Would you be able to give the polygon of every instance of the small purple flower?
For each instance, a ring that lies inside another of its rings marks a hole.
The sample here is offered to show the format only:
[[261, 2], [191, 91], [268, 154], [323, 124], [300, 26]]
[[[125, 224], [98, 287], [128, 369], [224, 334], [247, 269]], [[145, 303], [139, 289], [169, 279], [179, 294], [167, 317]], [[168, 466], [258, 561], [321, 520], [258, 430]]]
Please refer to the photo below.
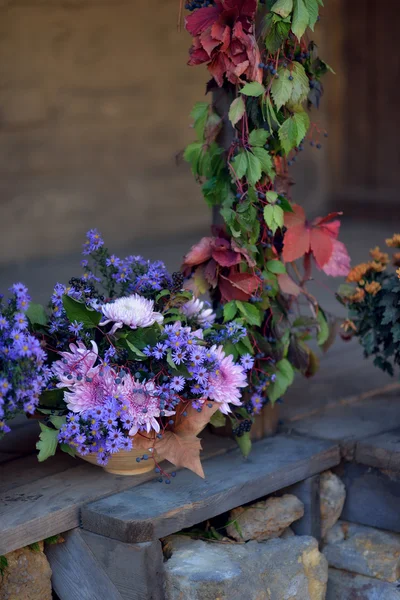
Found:
[[75, 320], [69, 325], [68, 330], [73, 334], [77, 336], [79, 336], [80, 333], [83, 328], [83, 323], [79, 322], [78, 322]]
[[87, 232], [87, 239], [84, 244], [83, 249], [83, 255], [89, 255], [99, 249], [105, 244], [100, 234], [97, 229], [92, 229]]
[[170, 388], [175, 391], [178, 392], [182, 391], [185, 385], [185, 380], [183, 376], [173, 376], [170, 383]]
[[2, 331], [8, 328], [9, 326], [9, 324], [7, 320], [4, 316], [0, 316], [0, 330]]
[[241, 357], [240, 362], [244, 369], [249, 370], [253, 367], [254, 363], [254, 361], [253, 357], [249, 354], [246, 354]]
[[172, 358], [173, 362], [177, 365], [180, 365], [186, 358], [186, 352], [180, 349], [176, 350], [172, 353]]

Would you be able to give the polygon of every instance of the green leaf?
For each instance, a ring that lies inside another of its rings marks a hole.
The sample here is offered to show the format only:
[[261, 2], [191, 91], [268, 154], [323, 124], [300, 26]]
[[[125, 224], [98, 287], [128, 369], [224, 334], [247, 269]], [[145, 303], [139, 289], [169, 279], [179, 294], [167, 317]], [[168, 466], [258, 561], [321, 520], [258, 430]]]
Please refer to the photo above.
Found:
[[298, 131], [296, 122], [293, 116], [287, 119], [281, 126], [278, 133], [281, 144], [285, 154], [289, 154], [289, 153], [297, 144], [298, 135]]
[[66, 422], [66, 416], [61, 416], [53, 415], [50, 417], [50, 421], [58, 431]]
[[309, 86], [309, 81], [304, 68], [300, 63], [295, 62], [292, 69], [291, 74], [293, 78], [292, 82], [292, 90], [290, 100], [293, 104], [297, 104], [302, 102], [306, 99], [310, 89]]
[[280, 205], [284, 212], [291, 212], [293, 213], [294, 211], [289, 201], [285, 198], [281, 197], [280, 200]]
[[58, 430], [56, 429], [50, 428], [43, 424], [44, 423], [39, 422], [39, 424], [41, 431], [39, 438], [39, 441], [35, 444], [38, 451], [39, 449], [38, 458], [39, 462], [43, 462], [45, 460], [49, 457], [54, 455], [56, 451], [58, 440]]
[[224, 323], [233, 320], [237, 312], [237, 306], [235, 301], [231, 301], [229, 302], [223, 306], [223, 309]]
[[70, 322], [76, 321], [82, 323], [84, 327], [88, 329], [93, 328], [98, 326], [102, 318], [102, 314], [92, 309], [88, 308], [85, 304], [81, 303], [66, 295], [63, 295], [63, 306], [65, 310], [67, 316]]
[[271, 53], [276, 53], [287, 38], [289, 34], [290, 28], [290, 24], [282, 21], [278, 21], [277, 23], [272, 23], [268, 30], [265, 40], [266, 50]]
[[205, 102], [197, 102], [194, 106], [190, 114], [190, 115], [194, 120], [194, 128], [196, 132], [198, 139], [202, 141], [204, 140], [204, 136], [205, 128], [209, 112], [210, 107], [209, 103]]
[[317, 340], [319, 345], [323, 345], [327, 340], [329, 336], [329, 327], [328, 322], [324, 313], [322, 309], [319, 307], [317, 315], [317, 319], [319, 327], [319, 331], [317, 335]]
[[146, 358], [146, 355], [133, 344], [127, 339], [126, 338], [125, 342], [131, 352], [135, 357], [142, 358]]
[[260, 179], [262, 174], [262, 170], [260, 161], [255, 155], [250, 152], [246, 152], [247, 162], [247, 178], [250, 185], [254, 186]]
[[288, 17], [291, 12], [292, 12], [293, 8], [293, 0], [277, 0], [273, 6], [272, 5], [271, 11], [279, 15], [284, 18]]
[[70, 456], [75, 457], [76, 455], [76, 449], [71, 447], [64, 443], [61, 443], [59, 446], [61, 450], [65, 453], [69, 454]]
[[310, 27], [312, 31], [314, 31], [314, 27], [316, 22], [317, 22], [319, 10], [318, 5], [318, 0], [305, 0], [305, 3], [307, 10], [309, 14], [309, 27]]
[[65, 390], [61, 388], [59, 388], [52, 390], [46, 390], [41, 393], [39, 399], [39, 407], [45, 407], [54, 408], [58, 407], [62, 408], [65, 407], [64, 396], [64, 392]]
[[45, 326], [47, 323], [47, 318], [46, 313], [44, 308], [41, 304], [35, 303], [30, 303], [29, 307], [25, 313], [27, 317], [32, 325], [40, 325]]
[[34, 552], [40, 552], [40, 546], [38, 542], [33, 542], [35, 543], [29, 544], [29, 549]]
[[273, 105], [269, 96], [266, 99], [265, 104], [267, 112], [267, 121], [269, 126], [271, 130], [276, 130], [279, 126], [280, 124], [275, 112]]
[[244, 336], [246, 337], [241, 338], [240, 343], [241, 344], [245, 347], [248, 352], [253, 355], [254, 353], [254, 349], [252, 345], [248, 336]]
[[286, 268], [284, 264], [280, 261], [275, 259], [271, 260], [269, 260], [266, 264], [266, 268], [271, 272], [275, 274], [282, 274], [286, 273]]
[[268, 396], [271, 402], [273, 403], [281, 397], [287, 390], [289, 386], [293, 383], [294, 377], [294, 370], [290, 362], [286, 359], [281, 359], [276, 365], [276, 380], [271, 385], [268, 392]]
[[282, 228], [284, 224], [284, 213], [281, 207], [277, 205], [268, 204], [264, 208], [264, 217], [265, 221], [274, 234], [278, 228]]
[[274, 204], [275, 204], [278, 199], [278, 193], [273, 191], [270, 191], [266, 193], [266, 198], [269, 203]]
[[245, 112], [245, 103], [242, 96], [239, 96], [231, 103], [228, 116], [233, 126], [234, 126], [240, 121], [243, 116]]
[[218, 409], [211, 417], [210, 421], [211, 425], [212, 425], [217, 428], [222, 427], [224, 427], [226, 423], [226, 416], [222, 414]]
[[255, 129], [250, 133], [249, 138], [249, 142], [251, 146], [255, 146], [260, 147], [264, 146], [269, 136], [269, 132], [263, 129]]
[[251, 451], [252, 444], [250, 436], [250, 432], [245, 432], [242, 436], [238, 437], [234, 437], [241, 451], [243, 456], [246, 458], [248, 457]]
[[247, 171], [248, 164], [245, 150], [244, 152], [242, 149], [234, 158], [231, 162], [231, 164], [234, 170], [234, 175], [239, 179], [243, 178]]
[[275, 174], [271, 156], [266, 149], [257, 147], [253, 147], [252, 152], [256, 157], [259, 161], [261, 165], [262, 172], [266, 173], [273, 181]]
[[0, 555], [0, 575], [3, 576], [5, 570], [8, 566], [8, 561], [5, 555]]
[[295, 34], [299, 41], [304, 34], [310, 20], [310, 16], [306, 7], [303, 0], [294, 0], [294, 9], [292, 21], [292, 30], [294, 34]]
[[280, 68], [278, 71], [279, 77], [274, 79], [271, 86], [271, 92], [276, 106], [278, 110], [290, 100], [292, 94], [293, 88], [293, 81], [289, 80], [289, 76], [291, 76], [291, 73], [289, 69]]
[[245, 318], [250, 325], [254, 325], [260, 327], [261, 325], [261, 317], [260, 312], [256, 306], [248, 302], [243, 302], [237, 300], [236, 303], [239, 310]]
[[264, 94], [265, 90], [264, 86], [261, 84], [257, 82], [252, 82], [245, 84], [245, 85], [240, 91], [241, 94], [248, 96], [254, 97], [258, 97]]
[[185, 161], [189, 162], [191, 166], [191, 169], [194, 175], [199, 175], [199, 168], [200, 160], [202, 155], [203, 147], [203, 142], [195, 142], [188, 145], [185, 149], [183, 156]]
[[297, 131], [296, 141], [296, 145], [298, 145], [302, 142], [306, 135], [310, 124], [309, 116], [304, 111], [299, 113], [295, 113], [292, 117], [296, 125]]

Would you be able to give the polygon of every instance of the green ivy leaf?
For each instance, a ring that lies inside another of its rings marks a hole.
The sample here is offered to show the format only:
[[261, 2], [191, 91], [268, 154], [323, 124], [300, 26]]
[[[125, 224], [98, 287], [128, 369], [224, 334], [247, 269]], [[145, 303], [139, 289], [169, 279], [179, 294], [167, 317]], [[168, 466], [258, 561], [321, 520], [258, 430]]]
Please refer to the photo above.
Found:
[[271, 11], [279, 15], [283, 18], [285, 18], [289, 16], [293, 9], [293, 0], [277, 0], [273, 6], [272, 5]]
[[272, 53], [276, 53], [287, 38], [289, 34], [290, 28], [290, 23], [279, 21], [275, 23], [272, 22], [268, 30], [265, 40], [265, 45], [268, 52]]
[[38, 458], [39, 462], [42, 462], [51, 456], [55, 454], [58, 442], [58, 430], [49, 427], [40, 422], [39, 424], [41, 431], [38, 442], [36, 443], [36, 447], [39, 451]]
[[278, 228], [282, 228], [284, 224], [284, 213], [281, 207], [277, 205], [268, 204], [264, 208], [264, 217], [265, 221], [274, 234]]
[[260, 327], [261, 325], [261, 317], [260, 312], [256, 306], [248, 302], [236, 301], [237, 306], [239, 310], [245, 318], [250, 325], [254, 325]]
[[309, 14], [305, 4], [304, 5], [304, 0], [294, 0], [294, 9], [292, 21], [292, 30], [294, 34], [295, 34], [299, 41], [304, 34], [310, 20]]
[[271, 130], [275, 130], [278, 128], [280, 124], [274, 109], [273, 105], [269, 96], [266, 99], [265, 103], [267, 120], [269, 126]]
[[294, 211], [289, 201], [285, 198], [280, 197], [280, 205], [284, 212], [291, 212], [293, 213]]
[[245, 151], [241, 150], [233, 159], [231, 162], [235, 175], [238, 179], [242, 179], [246, 174], [248, 166], [248, 163]]
[[40, 325], [45, 326], [47, 323], [47, 318], [46, 313], [44, 308], [41, 304], [35, 303], [30, 303], [29, 307], [25, 313], [27, 317], [32, 325]]
[[240, 93], [244, 95], [254, 97], [258, 97], [265, 93], [265, 89], [263, 85], [257, 82], [248, 82], [240, 91]]
[[249, 142], [251, 146], [262, 147], [266, 142], [269, 136], [269, 132], [264, 130], [265, 129], [255, 129], [250, 133], [249, 138]]
[[305, 112], [295, 113], [292, 117], [296, 125], [297, 131], [296, 141], [296, 145], [298, 145], [302, 142], [306, 135], [310, 124], [310, 120], [308, 114]]
[[297, 146], [298, 132], [296, 121], [295, 121], [293, 116], [291, 116], [282, 124], [278, 132], [279, 138], [283, 149], [285, 154], [289, 154], [292, 149]]
[[310, 27], [312, 31], [314, 31], [314, 27], [316, 22], [317, 22], [319, 10], [318, 5], [318, 0], [305, 0], [305, 3], [307, 10], [309, 14], [309, 27]]
[[301, 103], [306, 99], [310, 89], [309, 86], [309, 81], [307, 75], [303, 66], [299, 63], [295, 62], [292, 69], [291, 74], [293, 78], [292, 83], [292, 90], [290, 100], [293, 104]]
[[324, 313], [322, 309], [319, 307], [317, 315], [317, 319], [319, 327], [319, 330], [317, 336], [317, 343], [321, 346], [326, 342], [329, 336], [329, 327], [328, 322]]
[[194, 128], [196, 132], [197, 136], [199, 140], [203, 141], [204, 139], [205, 128], [209, 113], [210, 105], [206, 102], [197, 102], [193, 107], [190, 115], [194, 120]]
[[275, 204], [278, 199], [278, 193], [273, 191], [270, 191], [266, 193], [266, 198], [269, 203], [274, 204]]
[[246, 458], [248, 457], [251, 451], [252, 444], [249, 432], [245, 432], [242, 436], [238, 437], [234, 437], [241, 451], [243, 456]]
[[253, 186], [260, 180], [262, 173], [262, 169], [261, 164], [259, 160], [255, 155], [250, 152], [246, 151], [247, 163], [247, 177], [249, 184]]
[[224, 427], [226, 423], [226, 416], [223, 414], [218, 410], [211, 416], [210, 422], [211, 424], [212, 425], [217, 428], [222, 427]]
[[286, 359], [281, 359], [276, 365], [276, 380], [271, 385], [268, 392], [268, 396], [272, 404], [281, 397], [287, 390], [289, 386], [293, 383], [294, 377], [294, 370], [290, 362]]
[[243, 116], [245, 112], [245, 103], [242, 96], [239, 96], [231, 103], [228, 116], [233, 126], [234, 126], [240, 121]]
[[64, 443], [60, 443], [62, 444], [59, 444], [60, 449], [65, 453], [69, 454], [70, 456], [75, 457], [76, 455], [76, 449]]
[[271, 86], [271, 93], [273, 97], [276, 106], [278, 110], [290, 100], [292, 94], [293, 88], [293, 81], [289, 80], [289, 76], [291, 76], [291, 73], [289, 69], [285, 69], [281, 67], [278, 71], [279, 77], [274, 79]]
[[230, 301], [223, 306], [223, 310], [224, 322], [232, 321], [236, 315], [238, 309], [235, 301]]
[[262, 172], [266, 173], [270, 178], [273, 181], [275, 177], [275, 173], [271, 156], [266, 149], [257, 147], [253, 147], [252, 152], [256, 157], [259, 161], [261, 165]]
[[286, 268], [284, 264], [280, 261], [275, 259], [271, 259], [273, 260], [269, 260], [266, 264], [266, 268], [271, 272], [275, 274], [282, 274], [286, 273]]
[[84, 304], [75, 300], [67, 295], [63, 295], [63, 306], [66, 312], [66, 314], [70, 322], [76, 321], [82, 323], [84, 327], [88, 329], [93, 328], [98, 326], [102, 318], [102, 314], [94, 310], [89, 308]]
[[141, 358], [146, 358], [146, 355], [133, 344], [127, 339], [125, 341], [127, 346], [131, 353], [131, 357], [136, 358], [134, 357]]

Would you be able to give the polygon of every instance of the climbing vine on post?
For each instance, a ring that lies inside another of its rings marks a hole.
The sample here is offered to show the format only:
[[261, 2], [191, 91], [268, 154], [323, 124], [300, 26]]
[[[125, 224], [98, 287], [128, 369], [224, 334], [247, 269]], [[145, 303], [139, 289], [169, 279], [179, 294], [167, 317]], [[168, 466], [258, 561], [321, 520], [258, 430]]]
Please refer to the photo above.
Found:
[[[307, 290], [313, 264], [328, 275], [341, 276], [348, 274], [350, 262], [346, 249], [338, 239], [340, 223], [336, 213], [308, 222], [302, 207], [292, 203], [290, 168], [308, 142], [317, 149], [321, 149], [321, 138], [325, 135], [310, 118], [311, 108], [318, 108], [323, 94], [322, 78], [332, 68], [319, 57], [317, 47], [308, 37], [318, 21], [322, 0], [225, 0], [205, 1], [197, 0], [187, 3], [186, 29], [193, 37], [188, 65], [205, 64], [211, 76], [206, 91], [226, 94], [226, 114], [216, 110], [214, 103], [198, 102], [191, 112], [197, 139], [186, 148], [184, 156], [201, 186], [204, 199], [210, 207], [218, 206], [226, 227], [214, 231], [212, 237], [202, 239], [185, 257], [184, 272], [191, 277], [190, 285], [198, 294], [210, 290], [215, 303], [220, 305], [221, 318], [238, 319], [247, 326], [255, 359], [247, 412], [254, 415], [266, 402], [279, 400], [292, 382], [295, 369], [308, 376], [314, 373], [318, 365], [318, 359], [306, 342], [314, 336], [324, 349], [333, 339], [331, 323], [317, 301]], [[227, 121], [233, 132], [229, 145], [221, 142]]]

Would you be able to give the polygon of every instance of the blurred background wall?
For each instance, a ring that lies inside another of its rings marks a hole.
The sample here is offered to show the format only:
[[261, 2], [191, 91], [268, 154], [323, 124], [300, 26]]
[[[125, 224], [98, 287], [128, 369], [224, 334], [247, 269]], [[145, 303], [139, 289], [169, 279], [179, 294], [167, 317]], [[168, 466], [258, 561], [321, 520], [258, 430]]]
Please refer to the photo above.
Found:
[[[193, 103], [204, 98], [206, 68], [186, 66], [190, 36], [176, 28], [179, 0], [0, 0], [0, 276], [2, 288], [18, 277], [41, 290], [71, 274], [71, 261], [78, 267], [78, 255], [86, 230], [98, 226], [111, 249], [162, 257], [177, 264], [181, 255], [208, 227], [210, 216], [186, 164], [176, 166], [175, 157], [193, 137], [189, 116]], [[312, 120], [330, 133], [321, 151], [307, 146], [292, 171], [296, 184], [293, 197], [304, 205], [311, 217], [333, 208], [376, 218], [376, 208], [385, 203], [395, 212], [399, 179], [397, 129], [400, 124], [396, 96], [399, 55], [393, 51], [396, 45], [395, 19], [391, 20], [375, 0], [328, 0], [315, 36], [322, 56], [335, 68], [337, 76], [327, 74], [321, 110], [312, 114]]]

